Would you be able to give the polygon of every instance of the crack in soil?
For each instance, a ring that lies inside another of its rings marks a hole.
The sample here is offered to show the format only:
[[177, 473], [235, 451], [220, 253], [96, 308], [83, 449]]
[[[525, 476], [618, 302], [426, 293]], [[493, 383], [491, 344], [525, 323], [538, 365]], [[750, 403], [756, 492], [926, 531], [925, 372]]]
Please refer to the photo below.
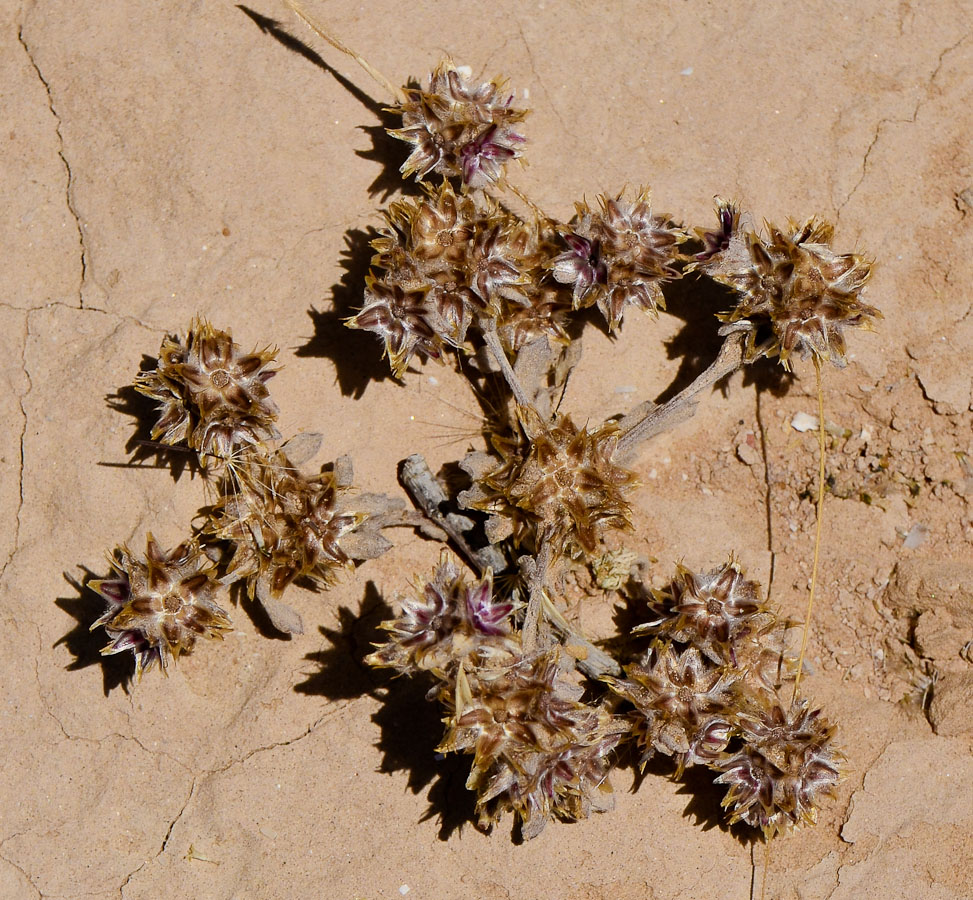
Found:
[[24, 318], [24, 330], [21, 351], [21, 367], [27, 382], [27, 389], [17, 398], [22, 417], [22, 425], [18, 440], [19, 453], [18, 474], [18, 500], [14, 516], [13, 539], [12, 546], [7, 558], [0, 567], [0, 580], [18, 552], [21, 526], [21, 517], [24, 505], [24, 486], [25, 446], [28, 423], [26, 400], [33, 387], [26, 360], [27, 348], [30, 335], [29, 312]]
[[[33, 889], [38, 897], [43, 898], [44, 895], [34, 882], [29, 873], [23, 868], [15, 862], [0, 852], [0, 860], [6, 863], [19, 873], [23, 878]], [[14, 837], [18, 836], [22, 833], [17, 833], [2, 841], [4, 843]]]
[[30, 63], [46, 92], [48, 100], [48, 108], [55, 120], [55, 130], [58, 140], [58, 155], [66, 172], [65, 203], [75, 222], [80, 250], [80, 276], [78, 290], [79, 309], [85, 309], [83, 293], [87, 272], [89, 255], [81, 219], [73, 199], [74, 175], [64, 149], [64, 142], [61, 126], [61, 119], [55, 105], [50, 84], [34, 58], [33, 52], [24, 35], [24, 28], [22, 24], [17, 31], [18, 40], [27, 56]]
[[840, 221], [840, 216], [842, 211], [855, 195], [868, 174], [870, 156], [882, 133], [885, 126], [889, 124], [915, 124], [921, 109], [930, 99], [929, 90], [933, 85], [941, 70], [946, 56], [957, 49], [973, 35], [973, 33], [967, 33], [952, 44], [941, 51], [938, 57], [936, 66], [929, 77], [925, 86], [925, 96], [918, 97], [910, 117], [906, 118], [884, 117], [879, 120], [875, 127], [873, 136], [863, 156], [860, 177], [847, 196], [837, 207], [835, 216], [836, 224]]
[[150, 859], [145, 860], [124, 878], [118, 889], [119, 897], [124, 900], [124, 891], [134, 877], [148, 865], [161, 857], [166, 851], [169, 844], [175, 827], [184, 814], [196, 792], [199, 776], [193, 774], [188, 795], [179, 810], [169, 824], [163, 837], [159, 851]]

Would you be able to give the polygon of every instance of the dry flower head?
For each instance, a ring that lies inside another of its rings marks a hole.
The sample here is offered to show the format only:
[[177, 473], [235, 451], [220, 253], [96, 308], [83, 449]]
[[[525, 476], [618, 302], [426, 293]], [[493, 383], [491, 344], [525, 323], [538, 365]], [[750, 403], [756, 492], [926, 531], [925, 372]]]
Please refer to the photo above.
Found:
[[145, 556], [136, 556], [124, 546], [119, 547], [110, 559], [116, 574], [112, 578], [91, 582], [90, 586], [109, 603], [108, 611], [92, 624], [92, 630], [103, 625], [111, 640], [101, 653], [110, 654], [131, 650], [135, 656], [137, 677], [157, 662], [164, 671], [170, 659], [192, 650], [198, 638], [219, 639], [231, 628], [230, 619], [214, 599], [220, 586], [214, 577], [214, 567], [195, 541], [186, 541], [167, 552], [148, 534]]

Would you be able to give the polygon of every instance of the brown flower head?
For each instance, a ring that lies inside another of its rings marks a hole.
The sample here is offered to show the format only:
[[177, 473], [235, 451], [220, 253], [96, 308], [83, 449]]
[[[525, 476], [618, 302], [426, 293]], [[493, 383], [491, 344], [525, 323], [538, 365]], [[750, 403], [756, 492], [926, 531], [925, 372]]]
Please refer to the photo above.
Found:
[[436, 338], [452, 346], [461, 346], [464, 342], [468, 328], [486, 305], [470, 287], [469, 260], [476, 231], [489, 217], [489, 213], [480, 213], [469, 197], [456, 195], [448, 181], [444, 181], [438, 189], [424, 184], [425, 196], [418, 200], [394, 202], [386, 214], [387, 228], [371, 245], [377, 252], [372, 262], [386, 273], [381, 278], [387, 285], [398, 285], [404, 293], [427, 291], [423, 304], [422, 318], [436, 333]]
[[165, 670], [169, 660], [193, 649], [198, 638], [220, 638], [232, 627], [226, 613], [213, 601], [220, 584], [213, 578], [213, 566], [195, 541], [187, 541], [168, 552], [163, 551], [150, 533], [144, 558], [136, 557], [124, 546], [118, 548], [110, 561], [117, 576], [104, 580], [91, 582], [91, 587], [108, 602], [109, 608], [90, 628], [104, 626], [111, 640], [101, 653], [110, 654], [131, 650], [135, 654], [137, 676], [157, 662]]
[[730, 822], [742, 821], [761, 829], [767, 838], [795, 826], [814, 823], [822, 800], [833, 796], [845, 756], [831, 744], [836, 728], [821, 717], [819, 710], [810, 711], [806, 700], [796, 703], [788, 710], [772, 695], [761, 695], [763, 702], [738, 717], [744, 743], [741, 749], [715, 763], [713, 767], [722, 772], [715, 782], [730, 785], [722, 805], [730, 809]]
[[[768, 224], [769, 240], [765, 242], [755, 231], [743, 228], [738, 210], [724, 201], [718, 201], [721, 230], [708, 241], [707, 247], [692, 266], [741, 293], [737, 307], [719, 317], [727, 324], [720, 331], [724, 334], [740, 330], [748, 335], [747, 353], [753, 358], [757, 351], [757, 329], [769, 324], [773, 337], [764, 351], [768, 356], [777, 355], [784, 366], [789, 368], [789, 357], [795, 350], [841, 367], [846, 364], [844, 330], [850, 327], [869, 328], [881, 312], [859, 299], [871, 273], [872, 263], [859, 254], [835, 254], [831, 248], [833, 225], [811, 218], [800, 224], [790, 219], [787, 232]], [[703, 233], [704, 242], [710, 233]]]
[[650, 607], [656, 618], [634, 629], [636, 633], [647, 633], [683, 643], [691, 643], [716, 663], [737, 663], [734, 646], [762, 632], [776, 620], [760, 599], [758, 583], [745, 579], [742, 568], [732, 558], [724, 565], [705, 574], [696, 574], [679, 564], [676, 578], [662, 590], [654, 590]]
[[735, 705], [735, 684], [743, 674], [725, 666], [712, 665], [695, 647], [677, 653], [669, 643], [650, 650], [645, 663], [630, 664], [625, 670], [627, 679], [604, 678], [614, 692], [634, 704], [635, 732], [642, 752], [640, 764], [643, 768], [656, 752], [675, 757], [679, 775], [686, 766], [699, 764], [710, 765], [725, 750], [735, 729], [732, 723], [732, 711]]
[[[416, 201], [402, 200], [394, 202], [386, 213], [391, 235], [408, 250], [425, 272], [434, 272], [446, 268], [465, 265], [476, 224], [482, 217], [471, 198], [456, 194], [449, 182], [444, 180], [438, 188], [427, 184], [423, 186], [425, 195]], [[380, 257], [376, 262], [382, 264]]]
[[307, 578], [322, 585], [333, 583], [337, 571], [350, 565], [350, 559], [341, 546], [340, 539], [360, 526], [366, 515], [348, 509], [343, 497], [347, 490], [339, 486], [333, 472], [325, 470], [314, 476], [304, 476], [279, 449], [270, 455], [250, 457], [238, 471], [238, 489], [224, 496], [211, 515], [208, 530], [215, 538], [235, 543], [234, 554], [228, 566], [227, 577], [235, 579], [246, 578], [250, 597], [279, 599], [287, 587], [296, 579]]
[[557, 650], [499, 668], [479, 669], [467, 673], [462, 666], [458, 671], [454, 691], [444, 691], [443, 698], [452, 711], [440, 752], [464, 750], [475, 755], [467, 787], [478, 792], [479, 825], [488, 830], [506, 810], [512, 810], [522, 818], [524, 839], [534, 838], [554, 816], [575, 821], [612, 807], [613, 799], [609, 782], [610, 754], [626, 729], [624, 723], [610, 714], [605, 707], [592, 707], [581, 702], [582, 689], [570, 680]]
[[572, 285], [575, 309], [597, 304], [612, 331], [619, 328], [626, 306], [631, 305], [653, 313], [665, 305], [660, 285], [680, 275], [674, 264], [681, 258], [676, 248], [689, 237], [666, 217], [652, 214], [648, 191], [643, 189], [632, 202], [623, 199], [623, 195], [599, 197], [599, 208], [593, 211], [586, 202], [578, 203], [576, 222], [572, 230], [562, 235], [569, 249], [553, 259], [550, 265], [555, 279], [560, 283]]
[[514, 357], [525, 345], [543, 335], [560, 344], [567, 344], [569, 339], [565, 329], [571, 307], [570, 302], [564, 298], [563, 293], [550, 285], [528, 285], [527, 303], [509, 302], [502, 303], [497, 318], [497, 330], [504, 349]]
[[497, 445], [505, 459], [501, 466], [484, 477], [482, 486], [488, 498], [477, 506], [492, 512], [508, 514], [519, 520], [522, 540], [525, 525], [531, 524], [549, 533], [552, 547], [570, 554], [594, 552], [601, 534], [608, 528], [629, 528], [630, 505], [623, 495], [635, 485], [634, 474], [612, 460], [618, 434], [617, 426], [609, 421], [590, 433], [586, 428], [578, 429], [567, 415], [558, 415], [553, 423], [544, 426], [535, 412], [528, 409], [519, 411], [525, 440], [515, 446]]
[[510, 217], [478, 229], [469, 258], [470, 286], [485, 306], [496, 316], [501, 299], [512, 300], [526, 305], [525, 287], [533, 281], [529, 274], [532, 247], [529, 233], [525, 227]]
[[416, 581], [417, 596], [402, 599], [400, 616], [381, 625], [391, 637], [366, 659], [371, 665], [395, 668], [402, 672], [426, 670], [452, 674], [461, 661], [469, 659], [477, 666], [509, 663], [519, 655], [518, 637], [512, 629], [510, 619], [514, 603], [494, 596], [492, 575], [488, 571], [485, 577], [471, 584], [466, 582], [463, 572], [449, 554], [444, 551], [431, 581]]
[[279, 437], [275, 426], [278, 410], [265, 384], [277, 371], [269, 367], [276, 357], [276, 351], [267, 349], [244, 354], [228, 333], [217, 329], [204, 319], [198, 318], [191, 323], [185, 344], [168, 337], [162, 343], [157, 370], [139, 373], [135, 380], [135, 389], [159, 402], [161, 414], [152, 432], [153, 438], [171, 446], [183, 442], [198, 452], [203, 467], [218, 467], [243, 446], [259, 445]]
[[405, 102], [394, 110], [402, 114], [402, 128], [389, 131], [391, 135], [413, 145], [413, 151], [400, 169], [405, 177], [415, 174], [417, 180], [423, 180], [432, 172], [461, 179], [464, 186], [478, 188], [498, 181], [507, 162], [520, 157], [525, 138], [513, 129], [525, 118], [527, 111], [511, 106], [513, 98], [502, 81], [496, 80], [479, 84], [472, 83], [469, 69], [456, 66], [447, 58], [431, 74], [426, 90], [407, 88]]
[[347, 327], [372, 331], [381, 337], [395, 377], [402, 377], [411, 359], [417, 352], [437, 360], [441, 357], [442, 340], [438, 335], [438, 318], [427, 297], [428, 287], [411, 290], [404, 289], [401, 285], [370, 275], [366, 278], [363, 308], [354, 316], [345, 321]]

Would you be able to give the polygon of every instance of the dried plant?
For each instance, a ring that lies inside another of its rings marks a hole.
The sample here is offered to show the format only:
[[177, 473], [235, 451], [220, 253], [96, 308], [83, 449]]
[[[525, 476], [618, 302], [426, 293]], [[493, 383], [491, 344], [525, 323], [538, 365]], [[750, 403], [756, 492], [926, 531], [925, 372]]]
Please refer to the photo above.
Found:
[[745, 332], [749, 356], [756, 356], [756, 335], [761, 325], [770, 324], [774, 340], [761, 351], [768, 356], [778, 355], [783, 366], [790, 367], [789, 356], [795, 351], [831, 362], [840, 368], [846, 365], [844, 330], [850, 327], [870, 327], [880, 312], [860, 299], [873, 265], [859, 254], [835, 254], [831, 248], [834, 227], [813, 217], [800, 224], [791, 219], [787, 231], [768, 224], [769, 240], [765, 241], [756, 231], [741, 227], [741, 215], [734, 205], [718, 199], [719, 232], [701, 232], [706, 249], [696, 257], [693, 267], [741, 293], [736, 307], [720, 317], [726, 324], [720, 333]]
[[[715, 783], [731, 785], [723, 804], [730, 810], [730, 822], [741, 821], [761, 829], [767, 838], [790, 827], [814, 822], [819, 807], [832, 795], [845, 757], [833, 744], [835, 729], [803, 700], [790, 703], [780, 696], [781, 680], [769, 677], [767, 655], [773, 656], [764, 637], [780, 627], [759, 598], [759, 585], [746, 579], [742, 570], [732, 559], [722, 567], [702, 576], [681, 566], [668, 588], [652, 592], [656, 619], [635, 628], [633, 634], [654, 636], [655, 642], [640, 660], [625, 667], [626, 678], [604, 678], [613, 692], [633, 704], [632, 716], [643, 766], [656, 751], [676, 758], [678, 772], [688, 765], [705, 765], [719, 773]], [[779, 655], [776, 671], [785, 680], [794, 673], [793, 661]]]
[[134, 653], [138, 678], [156, 662], [165, 671], [170, 659], [192, 650], [198, 638], [222, 639], [223, 633], [231, 628], [230, 619], [214, 599], [220, 586], [214, 577], [214, 567], [196, 541], [186, 541], [170, 551], [165, 552], [149, 534], [144, 557], [135, 556], [123, 544], [110, 559], [116, 577], [91, 582], [91, 587], [109, 603], [108, 611], [91, 625], [92, 630], [103, 625], [111, 640], [101, 653], [111, 654], [130, 650]]
[[[375, 333], [397, 379], [425, 360], [457, 359], [475, 390], [496, 389], [495, 410], [484, 426], [485, 446], [457, 462], [470, 481], [451, 495], [416, 454], [405, 461], [400, 474], [422, 515], [407, 517], [387, 497], [353, 492], [349, 459], [307, 475], [276, 430], [277, 410], [267, 390], [276, 350], [242, 352], [227, 334], [196, 318], [184, 340], [165, 339], [156, 369], [138, 375], [135, 386], [160, 406], [152, 439], [196, 451], [217, 495], [194, 536], [167, 554], [149, 537], [144, 559], [120, 547], [111, 561], [116, 575], [91, 585], [110, 605], [98, 622], [112, 639], [104, 652], [134, 651], [137, 672], [191, 650], [199, 636], [219, 638], [231, 623], [214, 599], [219, 588], [241, 582], [282, 631], [301, 632], [301, 618], [280, 601], [287, 587], [302, 579], [326, 587], [343, 567], [388, 549], [381, 528], [421, 521], [424, 535], [451, 543], [464, 562], [444, 552], [431, 578], [417, 578], [368, 663], [430, 678], [447, 726], [438, 750], [472, 756], [468, 787], [476, 792], [479, 826], [489, 830], [507, 810], [516, 814], [525, 838], [537, 836], [552, 818], [579, 820], [613, 805], [609, 775], [620, 743], [635, 742], [642, 767], [657, 753], [673, 758], [677, 775], [689, 766], [707, 766], [726, 791], [728, 816], [772, 835], [812, 821], [840, 778], [843, 756], [833, 743], [836, 728], [798, 694], [801, 665], [782, 651], [781, 624], [735, 558], [702, 575], [681, 566], [667, 587], [638, 586], [630, 579], [632, 556], [611, 542], [632, 525], [633, 458], [642, 443], [692, 416], [701, 393], [743, 366], [774, 355], [789, 369], [795, 355], [846, 364], [845, 330], [870, 326], [880, 313], [861, 299], [872, 267], [863, 255], [832, 251], [833, 228], [813, 217], [761, 237], [737, 205], [718, 199], [716, 230], [696, 229], [696, 254], [682, 253], [691, 231], [652, 208], [648, 188], [577, 203], [571, 222], [552, 220], [509, 181], [505, 164], [523, 157], [525, 115], [501, 79], [482, 82], [446, 58], [420, 87], [398, 87], [310, 19], [294, 0], [284, 0], [316, 33], [358, 60], [387, 91], [403, 123], [389, 133], [411, 146], [400, 172], [423, 183], [420, 197], [392, 202], [377, 239], [359, 310], [345, 325]], [[598, 307], [610, 335], [620, 330], [629, 306], [654, 314], [665, 308], [663, 285], [693, 270], [738, 292], [736, 305], [720, 316], [723, 345], [710, 366], [670, 400], [577, 426], [561, 405], [581, 345], [585, 308]], [[582, 634], [569, 615], [570, 573], [581, 579], [590, 564], [601, 589], [623, 599], [641, 590], [649, 620], [612, 645], [618, 658]], [[496, 191], [510, 191], [530, 212], [521, 216]]]
[[[203, 510], [201, 523], [191, 538], [166, 555], [149, 535], [146, 558], [138, 559], [122, 546], [111, 559], [118, 577], [92, 582], [92, 588], [111, 604], [108, 611], [91, 626], [104, 626], [112, 641], [104, 652], [134, 651], [138, 676], [156, 661], [164, 668], [169, 660], [193, 649], [197, 636], [218, 637], [231, 627], [229, 617], [212, 599], [220, 588], [242, 581], [280, 632], [302, 633], [301, 616], [280, 601], [286, 587], [300, 578], [326, 588], [341, 568], [383, 554], [392, 544], [381, 535], [381, 528], [411, 522], [401, 514], [402, 503], [377, 494], [353, 495], [351, 461], [345, 457], [314, 475], [305, 475], [288, 453], [297, 440], [277, 447], [277, 408], [266, 389], [276, 351], [264, 350], [244, 355], [226, 332], [197, 317], [191, 324], [185, 343], [167, 337], [154, 370], [136, 375], [135, 388], [161, 402], [161, 416], [153, 434], [172, 446], [182, 443], [199, 453], [217, 501]], [[304, 435], [315, 453], [321, 436]]]
[[[846, 328], [869, 325], [880, 313], [860, 299], [872, 265], [860, 255], [833, 252], [831, 226], [812, 218], [761, 238], [735, 204], [718, 200], [718, 230], [695, 229], [702, 248], [690, 256], [680, 252], [691, 232], [651, 208], [648, 189], [577, 203], [573, 221], [558, 224], [516, 190], [531, 212], [522, 218], [488, 191], [501, 181], [501, 164], [519, 156], [522, 141], [513, 129], [522, 119], [497, 81], [474, 86], [466, 70], [447, 61], [432, 72], [426, 89], [394, 89], [405, 124], [391, 134], [414, 145], [402, 173], [444, 178], [418, 199], [393, 202], [378, 240], [360, 311], [346, 323], [378, 334], [397, 378], [419, 359], [469, 355], [474, 363], [461, 372], [501, 375], [508, 395], [486, 427], [487, 452], [472, 452], [458, 463], [472, 483], [451, 499], [415, 455], [402, 478], [420, 507], [480, 575], [470, 584], [457, 564], [444, 558], [431, 580], [420, 580], [369, 661], [404, 673], [430, 671], [440, 680], [433, 693], [447, 709], [447, 733], [440, 749], [475, 755], [468, 786], [477, 792], [481, 827], [490, 827], [503, 809], [516, 811], [529, 838], [554, 817], [580, 818], [603, 806], [611, 750], [630, 732], [644, 765], [657, 752], [674, 758], [677, 774], [690, 765], [707, 765], [729, 789], [730, 817], [760, 828], [767, 835], [811, 820], [837, 780], [841, 754], [832, 745], [833, 730], [796, 695], [801, 666], [782, 653], [781, 625], [732, 555], [727, 563], [702, 575], [681, 566], [667, 587], [645, 590], [650, 617], [631, 637], [653, 643], [624, 667], [574, 629], [565, 615], [565, 572], [582, 560], [598, 567], [611, 556], [604, 538], [631, 527], [630, 493], [637, 481], [628, 464], [641, 443], [693, 415], [697, 395], [740, 367], [774, 355], [789, 369], [794, 352], [844, 365]], [[693, 383], [663, 405], [644, 403], [627, 416], [578, 426], [558, 407], [580, 346], [580, 327], [569, 320], [581, 310], [597, 305], [611, 334], [619, 329], [629, 306], [654, 314], [665, 307], [663, 285], [694, 270], [738, 291], [737, 306], [723, 315], [721, 354]], [[470, 606], [494, 595], [492, 568], [502, 572], [510, 600], [490, 601], [498, 630], [478, 628]], [[599, 701], [583, 702], [577, 669], [610, 689]], [[603, 590], [626, 591], [626, 577], [614, 571], [597, 579]], [[470, 513], [481, 518], [485, 540], [474, 541]], [[792, 680], [794, 701], [786, 705], [778, 692]], [[622, 717], [613, 710], [625, 702], [632, 706]], [[451, 501], [464, 512], [442, 512]]]
[[202, 467], [218, 471], [242, 447], [259, 447], [279, 437], [275, 424], [279, 412], [265, 384], [277, 371], [269, 367], [276, 357], [276, 350], [267, 349], [244, 354], [228, 332], [217, 330], [206, 319], [198, 318], [191, 323], [185, 342], [168, 337], [162, 343], [156, 369], [140, 373], [135, 380], [136, 390], [159, 402], [160, 417], [152, 430], [152, 438], [168, 445], [184, 444], [197, 452]]
[[346, 509], [345, 496], [349, 486], [339, 484], [333, 471], [324, 471], [314, 476], [304, 476], [279, 449], [272, 454], [252, 460], [241, 470], [240, 489], [229, 495], [224, 494], [212, 514], [207, 530], [216, 538], [232, 542], [236, 550], [226, 572], [229, 577], [246, 579], [249, 596], [280, 598], [287, 586], [297, 578], [309, 578], [324, 586], [332, 582], [336, 571], [351, 564], [350, 556], [341, 548], [340, 539], [357, 528], [368, 517], [363, 513]]
[[489, 829], [507, 809], [519, 815], [525, 840], [537, 836], [552, 817], [576, 820], [613, 808], [614, 800], [608, 778], [612, 752], [626, 729], [603, 704], [595, 708], [580, 701], [584, 690], [570, 679], [571, 670], [560, 651], [554, 651], [522, 659], [512, 666], [474, 670], [468, 674], [460, 667], [454, 689], [441, 692], [450, 713], [446, 735], [438, 749], [442, 752], [464, 750], [475, 755], [467, 787], [478, 793], [477, 809], [481, 828]]
[[498, 182], [506, 163], [520, 157], [525, 138], [515, 130], [526, 116], [526, 111], [512, 106], [513, 96], [507, 92], [505, 82], [498, 80], [476, 84], [468, 67], [456, 67], [447, 57], [431, 73], [425, 89], [403, 88], [405, 101], [393, 111], [402, 115], [402, 128], [389, 131], [392, 135], [413, 145], [413, 151], [400, 169], [405, 177], [413, 175], [420, 181], [432, 173], [459, 178], [464, 185], [475, 188]]
[[416, 596], [402, 599], [400, 616], [383, 624], [390, 638], [366, 659], [371, 664], [407, 672], [430, 671], [439, 681], [431, 692], [447, 709], [446, 732], [438, 752], [468, 752], [474, 756], [467, 787], [476, 792], [480, 827], [488, 829], [508, 810], [520, 816], [524, 838], [536, 837], [552, 817], [577, 820], [614, 805], [608, 776], [612, 751], [628, 728], [606, 705], [592, 706], [584, 703], [571, 658], [558, 648], [527, 654], [512, 620], [516, 603], [496, 596], [491, 573], [469, 585], [460, 566], [445, 551], [431, 579], [416, 582]]

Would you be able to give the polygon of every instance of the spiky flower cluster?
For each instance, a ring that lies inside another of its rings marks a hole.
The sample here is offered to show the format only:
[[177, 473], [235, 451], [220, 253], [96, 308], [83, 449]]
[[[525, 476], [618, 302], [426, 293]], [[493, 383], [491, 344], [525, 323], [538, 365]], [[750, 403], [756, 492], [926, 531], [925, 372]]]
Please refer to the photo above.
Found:
[[[771, 836], [790, 827], [813, 822], [818, 808], [833, 793], [844, 757], [832, 743], [835, 729], [803, 700], [783, 700], [780, 679], [772, 680], [767, 667], [768, 643], [761, 639], [775, 629], [776, 619], [760, 602], [758, 585], [745, 579], [739, 564], [732, 561], [702, 576], [680, 566], [676, 579], [663, 591], [654, 591], [651, 607], [658, 617], [635, 629], [635, 634], [649, 634], [656, 640], [642, 658], [625, 667], [626, 678], [605, 677], [612, 691], [633, 704], [632, 720], [643, 767], [656, 752], [675, 758], [678, 773], [690, 765], [704, 765], [720, 773], [715, 782], [731, 786], [723, 802], [733, 822], [741, 820]], [[786, 676], [793, 663], [779, 654], [779, 667]]]
[[681, 258], [676, 247], [688, 239], [688, 234], [673, 225], [668, 216], [652, 214], [649, 191], [643, 188], [631, 202], [621, 196], [601, 195], [598, 200], [598, 209], [593, 211], [585, 201], [577, 204], [576, 224], [563, 235], [569, 249], [556, 257], [550, 264], [555, 280], [571, 286], [574, 309], [597, 305], [612, 332], [620, 327], [625, 308], [630, 305], [651, 313], [666, 307], [660, 285], [681, 275], [675, 265]]
[[218, 590], [243, 580], [249, 595], [259, 600], [274, 626], [285, 632], [301, 632], [301, 617], [278, 601], [289, 584], [302, 578], [327, 586], [351, 560], [375, 557], [390, 546], [379, 533], [391, 505], [379, 495], [364, 495], [351, 502], [350, 459], [306, 476], [277, 443], [277, 409], [266, 387], [275, 353], [268, 350], [245, 354], [229, 335], [199, 317], [192, 322], [186, 340], [164, 339], [156, 369], [136, 376], [135, 388], [160, 402], [160, 416], [152, 435], [163, 443], [196, 451], [218, 500], [203, 511], [202, 522], [191, 539], [165, 554], [149, 535], [146, 557], [136, 557], [123, 545], [111, 557], [116, 577], [91, 583], [110, 606], [92, 627], [104, 626], [112, 640], [103, 653], [133, 650], [138, 677], [156, 661], [165, 668], [169, 660], [193, 649], [198, 636], [217, 637], [232, 626], [226, 612], [214, 602]]
[[433, 692], [448, 712], [440, 752], [464, 751], [474, 756], [467, 787], [476, 792], [480, 827], [488, 829], [508, 810], [518, 814], [524, 838], [534, 838], [553, 817], [576, 820], [613, 806], [609, 781], [610, 755], [628, 726], [604, 705], [583, 704], [571, 658], [558, 648], [528, 653], [512, 621], [514, 602], [496, 597], [491, 573], [468, 585], [459, 566], [445, 552], [430, 581], [416, 581], [418, 596], [402, 599], [399, 617], [382, 624], [391, 637], [366, 660], [373, 665], [394, 668], [400, 672], [431, 671], [439, 681]]
[[215, 568], [195, 540], [187, 541], [167, 552], [148, 534], [145, 556], [134, 555], [123, 544], [109, 560], [116, 574], [112, 578], [91, 582], [90, 586], [108, 602], [108, 609], [90, 628], [104, 627], [112, 641], [101, 652], [112, 655], [130, 649], [134, 653], [138, 678], [157, 662], [164, 670], [170, 660], [192, 650], [198, 638], [222, 639], [223, 633], [231, 628], [230, 619], [214, 599], [220, 586], [213, 576]]
[[732, 204], [718, 198], [719, 229], [715, 232], [699, 232], [706, 248], [696, 257], [693, 267], [741, 294], [735, 308], [719, 317], [726, 323], [721, 333], [745, 332], [750, 357], [757, 355], [759, 328], [769, 325], [773, 336], [758, 350], [765, 355], [778, 357], [786, 368], [794, 351], [821, 360], [830, 360], [837, 368], [846, 366], [845, 328], [856, 327], [869, 328], [880, 312], [860, 299], [873, 265], [860, 254], [836, 254], [831, 248], [834, 226], [812, 217], [801, 223], [790, 220], [786, 230], [767, 224], [769, 238], [765, 240], [756, 231], [742, 226], [740, 211]]
[[242, 448], [258, 446], [279, 437], [275, 424], [279, 410], [270, 397], [266, 383], [277, 371], [269, 367], [276, 357], [276, 350], [266, 349], [244, 354], [227, 332], [217, 330], [206, 320], [197, 317], [191, 324], [184, 342], [168, 336], [162, 343], [156, 369], [140, 373], [135, 378], [135, 389], [158, 402], [160, 415], [152, 430], [152, 439], [171, 446], [184, 445], [197, 452], [201, 466], [218, 472]]
[[715, 781], [730, 786], [722, 805], [730, 810], [730, 821], [742, 821], [761, 830], [769, 837], [795, 826], [815, 823], [822, 800], [833, 796], [835, 786], [840, 779], [844, 756], [831, 742], [837, 728], [801, 700], [786, 706], [778, 700], [761, 696], [762, 704], [751, 712], [738, 712], [739, 744], [737, 751], [723, 755], [712, 767], [722, 773]]
[[446, 347], [470, 349], [469, 330], [497, 329], [509, 354], [537, 335], [563, 338], [562, 319], [566, 307], [538, 285], [552, 238], [538, 223], [526, 223], [491, 202], [475, 203], [471, 196], [458, 194], [446, 180], [438, 189], [425, 184], [425, 196], [415, 201], [397, 201], [386, 211], [386, 226], [379, 238], [372, 242], [374, 270], [367, 278], [362, 309], [347, 322], [348, 326], [374, 332], [381, 337], [394, 374], [401, 377], [415, 354], [439, 360]]
[[478, 794], [479, 827], [490, 828], [507, 809], [515, 812], [521, 820], [524, 839], [536, 837], [553, 817], [576, 821], [612, 808], [615, 803], [608, 778], [612, 752], [624, 733], [625, 725], [610, 713], [605, 705], [590, 706], [581, 702], [583, 688], [570, 680], [571, 669], [558, 649], [534, 656], [521, 657], [514, 665], [492, 669], [459, 670], [454, 688], [440, 692], [451, 714], [447, 719], [447, 732], [439, 748], [441, 752], [462, 750], [475, 755], [467, 787]]
[[400, 169], [404, 176], [422, 180], [432, 173], [459, 178], [465, 186], [476, 188], [497, 182], [501, 177], [506, 163], [520, 157], [525, 138], [514, 130], [525, 118], [527, 111], [512, 106], [513, 98], [502, 79], [476, 84], [468, 67], [456, 67], [447, 57], [431, 72], [426, 89], [404, 88], [405, 101], [393, 110], [402, 115], [402, 127], [389, 132], [394, 136], [413, 145], [413, 151]]
[[484, 577], [472, 584], [468, 584], [462, 569], [444, 550], [431, 580], [416, 579], [415, 588], [417, 596], [402, 598], [399, 618], [384, 623], [381, 627], [390, 633], [390, 639], [367, 658], [372, 665], [394, 668], [402, 673], [432, 671], [449, 683], [454, 679], [460, 663], [473, 667], [509, 665], [520, 656], [520, 643], [510, 621], [514, 603], [494, 596], [492, 574], [488, 570]]
[[753, 643], [753, 639], [771, 628], [776, 617], [768, 611], [759, 595], [759, 585], [746, 579], [740, 565], [732, 557], [726, 564], [708, 573], [698, 574], [679, 564], [675, 578], [662, 589], [653, 590], [649, 607], [656, 617], [636, 629], [636, 633], [649, 633], [663, 639], [692, 644], [714, 663], [737, 665], [743, 648]]
[[593, 431], [575, 426], [569, 415], [559, 415], [549, 424], [544, 424], [533, 410], [521, 410], [522, 439], [512, 447], [503, 442], [496, 443], [504, 459], [500, 465], [482, 477], [476, 494], [467, 494], [469, 506], [511, 518], [516, 544], [539, 544], [538, 536], [542, 534], [558, 554], [573, 556], [594, 554], [601, 536], [609, 529], [630, 528], [630, 505], [624, 495], [635, 486], [635, 475], [613, 459], [618, 433], [618, 426], [609, 421]]
[[350, 557], [341, 547], [340, 538], [358, 527], [366, 518], [366, 514], [345, 508], [348, 485], [339, 484], [333, 471], [325, 470], [314, 476], [304, 475], [280, 449], [271, 453], [251, 456], [236, 472], [236, 491], [222, 494], [204, 529], [212, 537], [229, 542], [234, 553], [227, 567], [226, 577], [233, 580], [246, 579], [248, 595], [263, 601], [268, 598], [279, 599], [288, 585], [298, 578], [309, 578], [321, 585], [330, 585], [337, 570], [350, 564]]

